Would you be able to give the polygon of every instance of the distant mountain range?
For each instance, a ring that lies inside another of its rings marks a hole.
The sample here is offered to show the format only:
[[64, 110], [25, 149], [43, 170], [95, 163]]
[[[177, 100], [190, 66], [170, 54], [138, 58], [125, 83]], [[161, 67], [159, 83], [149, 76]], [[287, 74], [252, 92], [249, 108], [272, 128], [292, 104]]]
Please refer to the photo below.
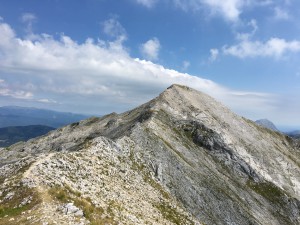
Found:
[[4, 106], [0, 108], [0, 128], [12, 126], [19, 126], [38, 125], [42, 125], [56, 128], [76, 122], [87, 118], [91, 116], [85, 115], [77, 114], [62, 112], [60, 112], [49, 110], [34, 108], [23, 107], [13, 106]]
[[[259, 119], [261, 120], [256, 120], [255, 123], [263, 127], [270, 129], [274, 131], [281, 132], [274, 124], [274, 123], [267, 119]], [[285, 133], [284, 134], [296, 139], [300, 139], [300, 130], [294, 130], [296, 131], [284, 132], [281, 133]]]
[[287, 135], [288, 135], [294, 138], [300, 139], [300, 130], [295, 130], [297, 131], [288, 132]]
[[276, 126], [275, 127], [274, 123], [267, 119], [259, 119], [261, 120], [256, 120], [255, 123], [263, 127], [276, 131], [280, 132]]
[[31, 125], [27, 126], [18, 126], [10, 127], [0, 128], [0, 147], [6, 147], [11, 145], [20, 141], [26, 141], [32, 138], [33, 138], [46, 134], [50, 131], [55, 129], [56, 128], [40, 125]]

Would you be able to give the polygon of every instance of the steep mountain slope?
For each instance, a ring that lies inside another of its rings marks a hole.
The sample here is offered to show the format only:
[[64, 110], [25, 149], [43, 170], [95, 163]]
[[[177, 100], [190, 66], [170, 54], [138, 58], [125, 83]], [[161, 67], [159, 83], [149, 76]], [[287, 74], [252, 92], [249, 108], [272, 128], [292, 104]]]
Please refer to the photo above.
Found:
[[31, 125], [27, 126], [17, 126], [0, 128], [0, 147], [6, 147], [11, 145], [20, 141], [26, 141], [32, 138], [34, 138], [45, 134], [52, 130], [54, 130], [54, 128], [46, 126], [40, 125]]
[[270, 129], [274, 131], [278, 131], [279, 132], [278, 128], [274, 125], [274, 123], [267, 119], [259, 119], [261, 120], [256, 120], [255, 123], [264, 127]]
[[15, 126], [41, 125], [58, 128], [59, 127], [88, 118], [90, 116], [84, 115], [76, 114], [42, 109], [25, 107], [11, 106], [4, 106], [0, 108], [0, 128], [4, 127]]
[[[119, 115], [114, 113], [100, 118], [91, 118], [53, 131], [48, 135], [22, 144], [14, 145], [9, 149], [0, 151], [0, 171], [2, 211], [1, 215], [5, 223], [56, 222], [63, 224], [86, 223], [90, 221], [97, 224], [190, 224], [300, 224], [300, 156], [299, 145], [286, 136], [262, 127], [249, 120], [238, 116], [209, 96], [184, 86], [173, 85], [157, 98], [133, 110]], [[31, 198], [30, 202], [25, 200]]]

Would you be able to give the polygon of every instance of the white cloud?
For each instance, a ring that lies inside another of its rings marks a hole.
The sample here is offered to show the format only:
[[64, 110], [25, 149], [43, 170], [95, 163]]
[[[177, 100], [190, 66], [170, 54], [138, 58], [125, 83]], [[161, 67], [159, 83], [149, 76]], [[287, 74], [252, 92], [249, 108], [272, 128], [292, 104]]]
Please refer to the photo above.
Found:
[[286, 20], [291, 18], [288, 11], [282, 9], [282, 5], [290, 5], [290, 0], [279, 1], [277, 2], [273, 0], [167, 0], [163, 1], [153, 0], [133, 0], [137, 3], [146, 6], [144, 7], [152, 8], [156, 4], [160, 2], [171, 4], [177, 8], [187, 12], [201, 12], [207, 15], [215, 17], [221, 17], [230, 22], [237, 23], [235, 24], [243, 23], [240, 17], [247, 9], [253, 10], [253, 8], [265, 7], [269, 7], [274, 10], [274, 17], [277, 19], [281, 19]]
[[0, 92], [0, 96], [10, 97], [18, 99], [32, 99], [33, 95], [33, 94], [29, 92], [19, 91], [14, 91], [7, 89], [1, 89]]
[[239, 15], [241, 14], [241, 9], [243, 6], [245, 1], [239, 0], [203, 0], [203, 3], [210, 7], [213, 13], [218, 13], [222, 15], [225, 18], [231, 21], [235, 21], [239, 19]]
[[160, 43], [158, 39], [154, 37], [143, 44], [141, 46], [141, 52], [146, 59], [153, 60], [157, 60], [158, 58], [159, 52], [161, 47]]
[[28, 34], [28, 35], [32, 35], [33, 33], [33, 23], [37, 21], [37, 17], [34, 14], [30, 13], [23, 13], [21, 17], [21, 21], [26, 25], [26, 29], [25, 29]]
[[248, 23], [243, 25], [241, 28], [249, 31], [239, 32], [235, 33], [235, 37], [237, 42], [237, 44], [229, 46], [227, 45], [223, 46], [222, 53], [226, 55], [230, 55], [241, 58], [253, 57], [267, 57], [272, 58], [279, 59], [285, 56], [289, 53], [294, 53], [299, 52], [299, 47], [300, 41], [295, 40], [291, 41], [288, 41], [284, 39], [274, 37], [264, 42], [258, 40], [254, 40], [254, 37], [259, 28], [255, 19], [251, 19]]
[[103, 32], [108, 35], [112, 37], [117, 38], [124, 40], [127, 38], [126, 31], [124, 28], [116, 18], [110, 18], [102, 23], [103, 28]]
[[255, 6], [269, 6], [274, 4], [274, 1], [272, 0], [250, 0], [252, 1], [247, 1], [249, 5], [250, 4], [251, 4]]
[[243, 41], [243, 40], [247, 40], [253, 37], [257, 31], [258, 29], [257, 21], [255, 19], [251, 19], [247, 24], [247, 26], [251, 28], [252, 30], [250, 32], [242, 33], [237, 33], [236, 35], [236, 39]]
[[34, 14], [30, 13], [24, 13], [21, 17], [22, 22], [27, 23], [31, 23], [37, 20], [37, 18]]
[[202, 10], [206, 11], [209, 10], [210, 14], [213, 15], [219, 15], [229, 21], [235, 21], [239, 20], [239, 16], [242, 12], [243, 7], [245, 6], [247, 1], [241, 0], [172, 0], [174, 5], [179, 8], [185, 11], [193, 11]]
[[31, 99], [33, 98], [33, 94], [30, 92], [25, 91], [21, 90], [13, 90], [6, 84], [5, 80], [1, 79], [0, 82], [0, 98], [1, 96], [5, 97], [9, 97], [17, 99], [25, 99], [23, 100]]
[[252, 41], [247, 39], [243, 40], [239, 43], [237, 45], [229, 46], [224, 46], [223, 49], [223, 53], [227, 55], [230, 55], [235, 56], [240, 58], [253, 57], [271, 57], [279, 59], [288, 53], [295, 53], [300, 52], [300, 41], [295, 40], [291, 41], [287, 41], [284, 39], [276, 38], [272, 38], [267, 41], [263, 43], [264, 42], [256, 41]]
[[212, 62], [214, 61], [218, 58], [219, 54], [219, 50], [217, 49], [210, 49], [210, 56], [209, 60]]
[[48, 99], [42, 98], [44, 99], [39, 99], [36, 101], [43, 103], [55, 103], [56, 105], [57, 102], [53, 100], [49, 99]]
[[185, 71], [190, 67], [191, 63], [190, 62], [185, 60], [184, 62], [183, 60], [182, 70]]
[[274, 10], [274, 15], [275, 19], [280, 20], [288, 20], [290, 19], [290, 15], [289, 12], [279, 7], [275, 7]]
[[136, 2], [140, 4], [149, 8], [151, 8], [156, 4], [157, 0], [135, 0]]
[[8, 24], [2, 23], [0, 21], [0, 47], [3, 48], [11, 48], [12, 46], [11, 40], [15, 38], [15, 33], [12, 29]]
[[[0, 23], [0, 70], [1, 76], [0, 101], [12, 104], [15, 102], [19, 103], [18, 99], [24, 99], [39, 106], [51, 104], [56, 106], [52, 109], [85, 113], [92, 113], [100, 115], [114, 111], [124, 111], [141, 104], [156, 96], [171, 84], [176, 83], [189, 86], [204, 92], [216, 98], [246, 116], [261, 115], [267, 111], [273, 110], [273, 96], [265, 93], [243, 92], [229, 89], [209, 80], [172, 70], [146, 60], [132, 59], [122, 44], [118, 40], [114, 42], [87, 40], [83, 43], [77, 43], [71, 37], [63, 36], [58, 41], [49, 35], [39, 35], [39, 39], [34, 41], [17, 37], [14, 31], [8, 24]], [[151, 54], [156, 57], [156, 52]]]

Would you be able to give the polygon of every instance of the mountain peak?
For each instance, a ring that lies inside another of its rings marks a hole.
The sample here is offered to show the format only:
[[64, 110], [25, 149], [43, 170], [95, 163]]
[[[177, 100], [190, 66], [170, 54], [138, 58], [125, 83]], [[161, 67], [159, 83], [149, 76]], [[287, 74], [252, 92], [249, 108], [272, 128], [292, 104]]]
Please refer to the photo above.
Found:
[[191, 90], [195, 90], [187, 86], [179, 84], [173, 84], [167, 88], [167, 90], [170, 89], [175, 89], [178, 88], [176, 89], [180, 88], [178, 89]]
[[258, 119], [260, 120], [256, 120], [255, 123], [263, 127], [270, 129], [274, 131], [279, 131], [278, 129], [274, 124], [274, 123], [267, 119]]
[[197, 108], [200, 107], [204, 107], [210, 105], [216, 104], [219, 106], [223, 105], [215, 100], [215, 99], [204, 93], [195, 89], [191, 88], [187, 86], [177, 84], [173, 84], [160, 94], [158, 98], [159, 100], [166, 101], [170, 104], [174, 106], [175, 108], [180, 107], [187, 107], [188, 105], [192, 105]]
[[[29, 189], [39, 201], [33, 199], [25, 209], [32, 209], [18, 215], [11, 215], [2, 218], [8, 225], [13, 216], [13, 224], [22, 224], [15, 221], [42, 222], [65, 224], [75, 224], [74, 215], [68, 209], [72, 203], [84, 224], [93, 223], [102, 224], [104, 219], [107, 223], [134, 224], [167, 224], [227, 224], [254, 225], [269, 224], [299, 224], [300, 200], [299, 172], [300, 152], [286, 136], [262, 128], [254, 123], [235, 114], [211, 97], [192, 88], [176, 84], [171, 86], [156, 98], [130, 111], [119, 114], [111, 114], [98, 118], [92, 118], [78, 122], [56, 130], [40, 138], [24, 143], [20, 143], [0, 151], [0, 199], [9, 213], [16, 205], [28, 204], [26, 200], [33, 195], [26, 195]], [[42, 220], [49, 217], [49, 221]], [[61, 199], [62, 192], [65, 197]]]

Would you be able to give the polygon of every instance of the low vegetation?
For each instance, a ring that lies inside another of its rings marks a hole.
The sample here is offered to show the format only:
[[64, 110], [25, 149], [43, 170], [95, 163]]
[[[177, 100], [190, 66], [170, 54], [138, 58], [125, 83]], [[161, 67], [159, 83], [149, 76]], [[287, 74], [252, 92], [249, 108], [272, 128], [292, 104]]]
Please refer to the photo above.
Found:
[[69, 187], [67, 186], [63, 187], [59, 186], [55, 186], [51, 188], [50, 188], [48, 192], [53, 198], [63, 203], [73, 202], [75, 206], [79, 208], [83, 211], [84, 215], [84, 217], [88, 219], [91, 223], [89, 224], [94, 225], [115, 224], [113, 210], [109, 210], [109, 207], [108, 210], [108, 214], [105, 213], [104, 209], [95, 206], [89, 198], [85, 198], [81, 197], [81, 193], [73, 190]]
[[[35, 206], [41, 202], [41, 201], [36, 191], [33, 189], [28, 188], [28, 187], [21, 186], [19, 187], [15, 187], [9, 190], [9, 192], [3, 193], [1, 200], [2, 201], [0, 207], [0, 218], [4, 218], [9, 219], [9, 218], [21, 215], [21, 213], [31, 209]], [[1, 225], [3, 223], [1, 222], [0, 222]], [[4, 219], [0, 219], [0, 221], [2, 220]], [[7, 197], [10, 196], [12, 197]]]

